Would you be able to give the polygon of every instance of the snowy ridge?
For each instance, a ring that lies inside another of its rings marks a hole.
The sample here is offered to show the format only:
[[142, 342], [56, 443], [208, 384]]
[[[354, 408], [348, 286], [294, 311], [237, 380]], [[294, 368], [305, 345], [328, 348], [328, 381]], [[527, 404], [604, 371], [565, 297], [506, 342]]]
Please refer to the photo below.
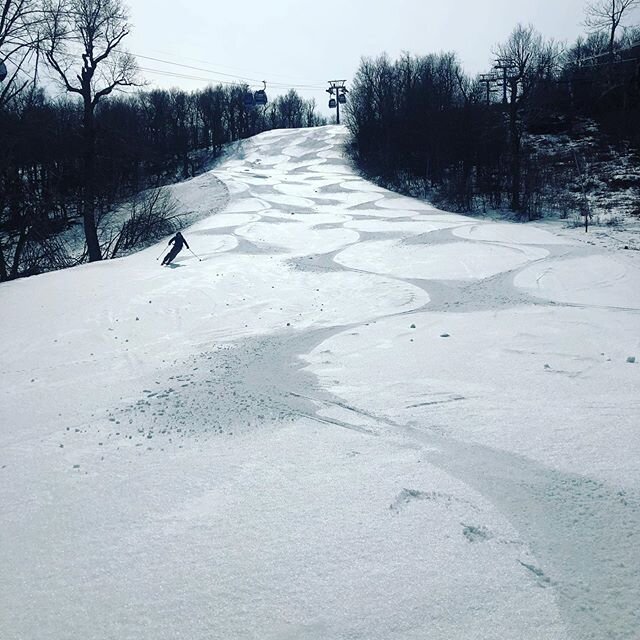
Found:
[[632, 640], [640, 627], [637, 604], [640, 599], [640, 436], [638, 432], [640, 361], [640, 270], [635, 252], [617, 252], [584, 242], [578, 231], [485, 222], [437, 210], [426, 203], [386, 191], [356, 176], [342, 156], [343, 128], [270, 131], [246, 142], [209, 175], [179, 186], [179, 198], [188, 211], [217, 211], [221, 190], [206, 188], [221, 179], [231, 195], [226, 208], [183, 231], [197, 257], [184, 249], [171, 269], [158, 266], [162, 244], [125, 258], [0, 285], [2, 308], [0, 458], [0, 638], [19, 638], [254, 639], [332, 639]]

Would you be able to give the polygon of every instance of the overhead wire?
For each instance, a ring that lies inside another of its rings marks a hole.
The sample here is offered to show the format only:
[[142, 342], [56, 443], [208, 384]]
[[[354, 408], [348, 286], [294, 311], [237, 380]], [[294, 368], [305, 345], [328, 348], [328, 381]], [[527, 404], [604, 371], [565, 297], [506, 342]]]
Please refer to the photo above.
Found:
[[[233, 79], [237, 81], [233, 82], [225, 81], [216, 78], [214, 81], [221, 84], [239, 84], [243, 83], [260, 84], [265, 81], [263, 78], [257, 78], [249, 77], [238, 74], [233, 74], [202, 67], [198, 67], [156, 57], [130, 52], [135, 57], [144, 60], [148, 60], [165, 64]], [[277, 88], [291, 88], [296, 89], [319, 90], [325, 89], [324, 81], [312, 82], [267, 80], [266, 82], [272, 87]], [[140, 67], [141, 70], [157, 74], [195, 80], [205, 82], [211, 82], [212, 79], [174, 73]], [[66, 9], [58, 12], [58, 16], [85, 18], [85, 13]], [[260, 75], [283, 78], [287, 77], [279, 74], [264, 74], [260, 73]], [[226, 68], [233, 69], [234, 67], [222, 65], [218, 65]]]
[[154, 57], [135, 53], [131, 53], [136, 57], [141, 59], [153, 61], [171, 65], [183, 68], [206, 72], [222, 76], [234, 78], [250, 82], [261, 82], [254, 78], [249, 78], [238, 75], [230, 74], [213, 70], [180, 63], [169, 61]]
[[188, 62], [194, 62], [236, 71], [237, 72], [247, 73], [261, 77], [286, 78], [287, 83], [320, 85], [324, 85], [325, 79], [308, 81], [299, 79], [292, 79], [289, 75], [278, 74], [256, 70], [255, 69], [249, 70], [230, 65], [226, 65], [217, 63], [213, 63], [209, 61], [164, 51], [154, 49], [153, 53], [158, 55], [176, 57]]
[[[175, 72], [169, 70], [157, 69], [140, 66], [139, 69], [144, 72], [171, 78], [182, 79], [231, 86], [236, 86], [248, 83], [238, 80], [236, 81], [224, 80], [208, 77], [197, 76], [197, 75]], [[298, 85], [290, 85], [286, 84], [278, 85], [271, 83], [268, 85], [277, 88], [292, 88], [320, 90], [324, 90], [324, 87], [310, 87], [306, 86], [302, 87]]]
[[[180, 78], [209, 82], [215, 81], [221, 84], [229, 84], [250, 83], [255, 84], [262, 83], [263, 80], [218, 71], [201, 67], [194, 66], [136, 53], [132, 53], [136, 58], [153, 61], [178, 67], [206, 73], [227, 78], [235, 78], [235, 82], [220, 80], [217, 78], [203, 78], [188, 74], [183, 74], [167, 70], [151, 69], [140, 67], [143, 71]], [[278, 81], [266, 81], [271, 86], [277, 88], [311, 89], [318, 90], [324, 89], [324, 87], [317, 84], [311, 84], [289, 83]]]
[[[294, 89], [320, 91], [325, 89], [324, 81], [312, 81], [308, 82], [276, 80], [265, 80], [261, 78], [250, 77], [239, 74], [234, 74], [207, 68], [190, 65], [143, 54], [130, 52], [136, 58], [196, 71], [197, 71], [234, 80], [222, 80], [217, 77], [210, 78], [158, 69], [153, 69], [140, 66], [140, 70], [158, 75], [202, 82], [214, 82], [219, 84], [234, 85], [248, 83], [256, 85], [266, 82], [270, 86], [277, 89]], [[64, 10], [58, 14], [67, 17], [84, 17], [84, 13]], [[267, 77], [274, 77], [285, 78], [286, 76], [271, 73], [265, 74], [259, 73]], [[225, 65], [217, 65], [231, 69], [235, 68]]]
[[206, 78], [177, 72], [173, 72], [166, 70], [154, 69], [140, 66], [139, 69], [145, 72], [167, 77], [197, 81], [200, 81], [210, 83], [214, 82], [218, 84], [229, 85], [231, 86], [240, 84], [239, 82], [235, 82], [222, 80], [215, 80], [211, 78]]

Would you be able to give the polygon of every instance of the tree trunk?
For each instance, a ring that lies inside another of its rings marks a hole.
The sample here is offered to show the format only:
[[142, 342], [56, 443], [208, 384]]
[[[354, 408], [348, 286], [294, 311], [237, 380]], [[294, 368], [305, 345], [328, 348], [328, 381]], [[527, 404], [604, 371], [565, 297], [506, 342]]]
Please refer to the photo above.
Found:
[[22, 255], [23, 250], [25, 246], [28, 235], [28, 229], [25, 225], [25, 227], [21, 229], [18, 241], [15, 248], [11, 270], [9, 275], [9, 279], [14, 279], [18, 277], [19, 271], [20, 262]]
[[90, 262], [102, 260], [102, 256], [98, 238], [95, 216], [95, 128], [94, 111], [90, 96], [84, 95], [84, 102], [83, 132], [84, 154], [84, 187], [83, 220], [84, 229]]
[[608, 71], [608, 79], [611, 86], [613, 85], [614, 77], [614, 72], [613, 68], [614, 60], [614, 51], [615, 41], [616, 25], [612, 24], [610, 32], [609, 50]]
[[520, 164], [520, 133], [518, 129], [518, 115], [517, 98], [515, 94], [517, 91], [517, 84], [514, 90], [513, 86], [509, 112], [510, 141], [511, 143], [511, 209], [517, 212], [521, 209], [520, 196], [521, 169]]
[[0, 244], [0, 282], [8, 280], [8, 276], [6, 262], [4, 256], [4, 252], [2, 247]]

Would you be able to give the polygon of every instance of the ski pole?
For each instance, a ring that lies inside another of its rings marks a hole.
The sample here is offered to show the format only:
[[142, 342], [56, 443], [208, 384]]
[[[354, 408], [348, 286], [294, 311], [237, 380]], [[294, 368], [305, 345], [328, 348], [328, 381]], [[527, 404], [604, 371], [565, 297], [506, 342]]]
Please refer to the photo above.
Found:
[[166, 247], [156, 259], [157, 260], [158, 260], [163, 256], [166, 251]]
[[189, 251], [197, 258], [198, 258], [199, 261], [202, 261], [202, 259], [198, 256], [189, 248]]

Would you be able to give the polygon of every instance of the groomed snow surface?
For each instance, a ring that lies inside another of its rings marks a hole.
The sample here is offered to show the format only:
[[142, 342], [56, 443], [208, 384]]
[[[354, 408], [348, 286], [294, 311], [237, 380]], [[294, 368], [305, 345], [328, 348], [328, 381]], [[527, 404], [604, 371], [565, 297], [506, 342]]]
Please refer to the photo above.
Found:
[[[0, 637], [4, 640], [219, 640], [637, 640], [640, 627], [640, 271], [637, 253], [607, 250], [584, 242], [581, 232], [481, 221], [436, 210], [428, 204], [393, 194], [360, 179], [341, 155], [342, 127], [267, 132], [245, 143], [217, 170], [175, 188], [184, 206], [213, 214], [183, 232], [199, 259], [184, 249], [171, 268], [159, 266], [162, 244], [132, 256], [3, 284], [0, 355]], [[227, 208], [217, 212], [219, 181], [230, 191]]]

